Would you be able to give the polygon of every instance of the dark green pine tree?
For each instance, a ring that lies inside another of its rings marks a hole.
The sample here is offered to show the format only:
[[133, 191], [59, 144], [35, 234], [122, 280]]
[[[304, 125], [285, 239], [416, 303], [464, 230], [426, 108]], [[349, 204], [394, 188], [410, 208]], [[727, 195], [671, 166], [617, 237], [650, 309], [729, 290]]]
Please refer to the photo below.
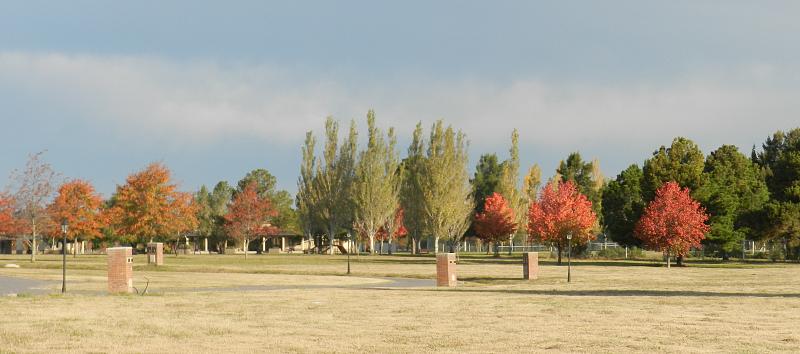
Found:
[[635, 225], [641, 216], [646, 205], [642, 193], [643, 171], [634, 163], [623, 171], [613, 180], [609, 182], [603, 191], [602, 202], [602, 209], [604, 224], [611, 239], [620, 244], [630, 246], [641, 246], [641, 241], [634, 236]]
[[750, 160], [733, 145], [724, 145], [708, 156], [705, 163], [702, 186], [696, 191], [695, 196], [703, 205], [711, 216], [710, 220], [711, 230], [704, 242], [709, 248], [718, 252], [723, 259], [727, 260], [734, 251], [740, 250], [744, 239], [755, 239], [756, 235], [753, 225], [749, 222], [750, 216], [761, 211], [769, 198], [769, 193], [759, 167]]

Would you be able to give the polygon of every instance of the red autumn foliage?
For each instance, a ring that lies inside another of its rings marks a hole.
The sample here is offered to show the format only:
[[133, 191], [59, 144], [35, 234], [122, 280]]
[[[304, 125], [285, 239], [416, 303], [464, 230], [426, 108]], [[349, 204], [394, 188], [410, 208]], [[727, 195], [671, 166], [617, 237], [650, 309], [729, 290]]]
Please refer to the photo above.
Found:
[[507, 201], [498, 193], [494, 193], [485, 199], [484, 210], [482, 213], [477, 213], [474, 220], [474, 226], [477, 236], [482, 240], [486, 242], [492, 242], [496, 244], [502, 239], [506, 239], [510, 235], [516, 232], [518, 226], [515, 220], [515, 215], [513, 210], [508, 205]]
[[595, 238], [593, 231], [597, 219], [595, 214], [592, 210], [592, 204], [585, 195], [581, 194], [573, 181], [561, 182], [560, 180], [557, 184], [551, 183], [544, 187], [538, 200], [530, 204], [527, 227], [529, 236], [532, 240], [553, 243], [558, 249], [558, 260], [560, 264], [562, 249], [567, 246], [567, 235], [572, 235], [572, 244], [582, 245]]
[[667, 255], [685, 256], [691, 248], [700, 246], [701, 242], [710, 229], [706, 223], [708, 215], [699, 203], [691, 198], [689, 188], [682, 188], [675, 182], [668, 182], [656, 191], [655, 199], [647, 206], [635, 229], [635, 235], [649, 247], [663, 252]]
[[86, 240], [102, 236], [101, 229], [107, 223], [101, 209], [102, 205], [102, 198], [96, 193], [94, 188], [89, 182], [82, 180], [74, 180], [63, 184], [59, 187], [58, 194], [53, 202], [48, 208], [53, 220], [51, 234], [61, 234], [60, 224], [64, 219], [68, 224], [67, 237], [74, 240], [78, 238]]
[[384, 241], [389, 240], [389, 232], [387, 232], [387, 228], [393, 228], [395, 229], [392, 234], [392, 239], [398, 239], [402, 238], [406, 236], [408, 232], [403, 223], [404, 219], [404, 212], [402, 208], [398, 208], [395, 214], [394, 220], [391, 224], [391, 226], [384, 226], [380, 228], [376, 234], [376, 239], [380, 241]]
[[239, 193], [237, 193], [228, 208], [228, 212], [225, 216], [226, 223], [225, 227], [230, 236], [241, 241], [245, 251], [247, 249], [249, 241], [255, 237], [260, 236], [267, 236], [276, 233], [279, 229], [269, 224], [269, 220], [278, 215], [278, 211], [274, 208], [270, 199], [266, 196], [259, 196], [257, 189], [257, 183], [253, 180]]
[[16, 234], [20, 231], [20, 223], [14, 215], [14, 200], [9, 196], [0, 193], [0, 235], [10, 236]]

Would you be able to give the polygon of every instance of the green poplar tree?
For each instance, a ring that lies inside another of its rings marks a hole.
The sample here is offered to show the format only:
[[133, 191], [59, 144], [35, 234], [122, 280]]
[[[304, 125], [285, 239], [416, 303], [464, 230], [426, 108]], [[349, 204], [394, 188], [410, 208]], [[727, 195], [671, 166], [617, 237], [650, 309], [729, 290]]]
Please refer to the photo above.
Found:
[[474, 207], [467, 172], [467, 143], [465, 135], [460, 131], [456, 133], [450, 125], [445, 129], [441, 120], [433, 124], [428, 143], [425, 163], [419, 181], [422, 193], [425, 210], [425, 225], [435, 241], [434, 251], [438, 254], [438, 240], [443, 239], [450, 241], [452, 251], [456, 248], [452, 247], [463, 234], [469, 225], [470, 217]]
[[424, 197], [421, 185], [426, 159], [424, 145], [422, 124], [418, 122], [413, 133], [407, 156], [403, 161], [401, 170], [403, 174], [400, 197], [400, 202], [404, 212], [404, 224], [408, 232], [412, 247], [412, 253], [418, 254], [418, 243], [425, 231], [425, 216]]
[[401, 174], [398, 173], [398, 155], [396, 151], [396, 139], [393, 128], [389, 129], [386, 139], [380, 129], [376, 126], [374, 111], [370, 110], [367, 115], [368, 133], [368, 141], [366, 149], [360, 153], [355, 173], [355, 181], [353, 190], [355, 218], [354, 223], [356, 229], [368, 236], [371, 255], [375, 253], [374, 243], [375, 237], [380, 228], [386, 226], [394, 217], [399, 204], [398, 199]]

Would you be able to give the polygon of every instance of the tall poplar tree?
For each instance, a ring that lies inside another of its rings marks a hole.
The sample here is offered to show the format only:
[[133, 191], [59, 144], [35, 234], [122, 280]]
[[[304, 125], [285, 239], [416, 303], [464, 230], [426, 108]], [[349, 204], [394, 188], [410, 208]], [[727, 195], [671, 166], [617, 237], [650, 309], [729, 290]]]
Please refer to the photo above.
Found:
[[400, 196], [400, 201], [404, 214], [404, 223], [410, 237], [410, 241], [412, 245], [412, 253], [418, 253], [418, 243], [425, 231], [425, 215], [424, 197], [421, 184], [423, 178], [424, 166], [426, 162], [422, 124], [418, 122], [412, 136], [412, 140], [408, 149], [407, 156], [402, 163], [403, 177]]
[[389, 129], [387, 137], [385, 139], [382, 132], [376, 125], [374, 111], [370, 110], [367, 115], [368, 133], [368, 140], [366, 149], [360, 153], [355, 173], [355, 182], [353, 186], [354, 212], [354, 224], [359, 231], [364, 233], [369, 238], [370, 252], [375, 253], [374, 244], [376, 233], [393, 219], [399, 204], [398, 197], [401, 175], [398, 171], [399, 158], [396, 149], [396, 139], [393, 128]]
[[326, 141], [324, 148], [322, 163], [318, 164], [315, 174], [313, 190], [315, 194], [315, 211], [325, 229], [329, 240], [330, 254], [334, 255], [333, 241], [341, 228], [352, 224], [352, 188], [355, 175], [356, 150], [357, 138], [355, 123], [351, 122], [348, 136], [339, 147], [338, 134], [338, 123], [329, 116], [325, 123]]
[[541, 170], [538, 164], [534, 164], [528, 171], [524, 179], [523, 190], [524, 197], [526, 198], [526, 211], [530, 204], [536, 200], [539, 188], [541, 184]]
[[441, 120], [434, 123], [428, 142], [426, 158], [420, 178], [420, 182], [425, 210], [425, 223], [428, 230], [435, 240], [434, 252], [438, 253], [438, 240], [443, 239], [450, 241], [452, 246], [469, 226], [470, 217], [474, 208], [467, 170], [467, 143], [465, 135], [460, 131], [456, 133], [450, 125], [445, 129]]
[[314, 155], [315, 150], [316, 140], [311, 131], [306, 133], [306, 138], [302, 150], [302, 161], [297, 184], [298, 190], [296, 197], [296, 207], [299, 223], [303, 233], [307, 237], [309, 246], [312, 240], [314, 231], [317, 226], [317, 216], [315, 208], [317, 201], [315, 198], [317, 195], [314, 190], [314, 182], [316, 167], [316, 159]]
[[[519, 136], [518, 131], [514, 129], [511, 136], [511, 146], [509, 150], [509, 159], [504, 161], [502, 175], [498, 187], [498, 191], [508, 203], [508, 207], [512, 209], [516, 218], [514, 221], [519, 225], [525, 224], [526, 204], [518, 186], [519, 182], [519, 149], [518, 144]], [[509, 246], [513, 241], [514, 233], [508, 234]], [[511, 252], [511, 248], [509, 248], [509, 255]]]

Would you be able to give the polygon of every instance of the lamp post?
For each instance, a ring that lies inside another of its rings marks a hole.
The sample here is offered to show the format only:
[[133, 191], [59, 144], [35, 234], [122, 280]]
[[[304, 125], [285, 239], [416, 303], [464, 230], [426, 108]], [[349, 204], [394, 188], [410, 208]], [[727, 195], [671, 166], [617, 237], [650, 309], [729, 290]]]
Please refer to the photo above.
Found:
[[62, 219], [61, 228], [63, 236], [62, 247], [62, 288], [61, 292], [64, 293], [66, 292], [66, 247], [68, 226], [66, 218]]
[[348, 244], [347, 261], [347, 274], [350, 275], [351, 273], [350, 258], [350, 254], [352, 251], [352, 246], [351, 248], [352, 243], [351, 240], [352, 236], [349, 232], [347, 235]]
[[572, 235], [571, 233], [566, 236], [568, 243], [568, 279], [567, 277], [568, 283], [571, 282], [571, 243]]

